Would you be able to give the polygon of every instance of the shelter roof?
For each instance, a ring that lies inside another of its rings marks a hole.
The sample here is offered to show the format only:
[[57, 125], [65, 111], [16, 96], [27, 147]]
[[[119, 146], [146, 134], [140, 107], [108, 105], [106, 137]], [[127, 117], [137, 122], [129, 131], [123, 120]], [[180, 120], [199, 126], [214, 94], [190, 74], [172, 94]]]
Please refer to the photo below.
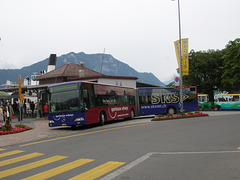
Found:
[[7, 92], [1, 91], [0, 92], [0, 99], [5, 99], [10, 97], [10, 96]]

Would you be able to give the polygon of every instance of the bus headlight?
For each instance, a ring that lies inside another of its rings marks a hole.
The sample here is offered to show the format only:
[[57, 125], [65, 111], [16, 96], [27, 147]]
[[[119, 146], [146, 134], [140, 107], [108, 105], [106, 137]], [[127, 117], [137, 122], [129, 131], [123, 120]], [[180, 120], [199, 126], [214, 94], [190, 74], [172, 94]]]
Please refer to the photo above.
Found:
[[78, 118], [76, 118], [75, 121], [84, 121], [84, 118], [82, 117]]
[[52, 120], [50, 120], [49, 123], [54, 123], [54, 121]]

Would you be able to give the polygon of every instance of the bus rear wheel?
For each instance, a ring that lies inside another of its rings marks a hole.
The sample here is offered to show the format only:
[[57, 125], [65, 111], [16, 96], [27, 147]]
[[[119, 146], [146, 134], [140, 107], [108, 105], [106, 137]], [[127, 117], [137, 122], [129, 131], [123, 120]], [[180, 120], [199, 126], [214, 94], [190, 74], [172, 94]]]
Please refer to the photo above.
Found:
[[216, 111], [220, 110], [220, 107], [218, 106], [214, 106], [214, 110]]
[[105, 113], [103, 112], [102, 112], [100, 114], [100, 124], [102, 127], [105, 123], [106, 119]]
[[167, 114], [175, 114], [175, 112], [176, 112], [174, 107], [169, 107], [167, 111]]

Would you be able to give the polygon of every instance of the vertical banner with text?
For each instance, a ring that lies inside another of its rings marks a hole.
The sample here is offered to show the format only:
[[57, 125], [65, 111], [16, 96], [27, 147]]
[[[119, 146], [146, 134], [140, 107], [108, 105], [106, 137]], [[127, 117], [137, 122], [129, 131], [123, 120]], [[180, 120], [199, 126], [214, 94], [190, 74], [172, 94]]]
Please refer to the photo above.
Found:
[[182, 74], [185, 75], [189, 75], [189, 66], [188, 51], [188, 38], [184, 38], [186, 39], [182, 39]]
[[[186, 39], [182, 39], [182, 75], [188, 75], [189, 73], [189, 65], [188, 50], [188, 38], [184, 38]], [[178, 40], [174, 42], [176, 54], [179, 68], [180, 68], [180, 45], [179, 40]]]
[[176, 55], [179, 69], [180, 67], [180, 45], [179, 40], [178, 40], [174, 42]]

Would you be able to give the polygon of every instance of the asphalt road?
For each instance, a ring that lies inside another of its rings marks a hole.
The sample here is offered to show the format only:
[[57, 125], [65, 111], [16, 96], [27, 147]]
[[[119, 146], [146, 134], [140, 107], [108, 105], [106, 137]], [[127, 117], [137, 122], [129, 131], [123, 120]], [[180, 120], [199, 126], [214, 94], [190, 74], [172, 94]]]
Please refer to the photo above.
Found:
[[[240, 179], [240, 173], [239, 169], [240, 165], [240, 131], [240, 112], [219, 112], [209, 112], [210, 116], [204, 117], [151, 122], [151, 118], [138, 119], [108, 124], [102, 127], [95, 126], [76, 129], [73, 133], [55, 138], [50, 138], [23, 144], [10, 146], [6, 149], [0, 149], [0, 179], [20, 179], [24, 178], [35, 179], [46, 177], [52, 179], [68, 179], [74, 177], [77, 179], [117, 179], [121, 180], [130, 179], [156, 180], [161, 179], [199, 180], [226, 179]], [[29, 154], [34, 157], [30, 158]]]

